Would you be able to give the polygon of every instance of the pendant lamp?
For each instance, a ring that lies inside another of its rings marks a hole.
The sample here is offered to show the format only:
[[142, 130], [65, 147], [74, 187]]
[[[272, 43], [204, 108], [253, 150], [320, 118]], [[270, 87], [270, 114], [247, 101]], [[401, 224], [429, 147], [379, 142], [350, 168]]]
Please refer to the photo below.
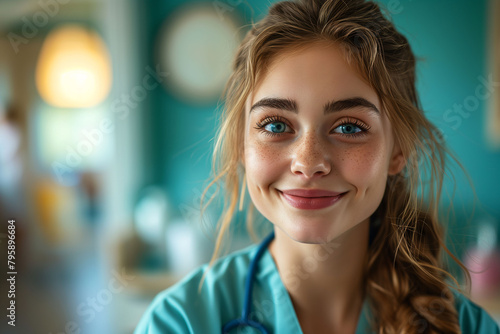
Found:
[[75, 25], [65, 25], [51, 31], [44, 42], [38, 60], [36, 70], [36, 85], [40, 95], [47, 103], [53, 106], [63, 108], [87, 108], [95, 106], [102, 102], [107, 96], [110, 90], [112, 81], [112, 74], [109, 54], [103, 41], [97, 33], [86, 27]]

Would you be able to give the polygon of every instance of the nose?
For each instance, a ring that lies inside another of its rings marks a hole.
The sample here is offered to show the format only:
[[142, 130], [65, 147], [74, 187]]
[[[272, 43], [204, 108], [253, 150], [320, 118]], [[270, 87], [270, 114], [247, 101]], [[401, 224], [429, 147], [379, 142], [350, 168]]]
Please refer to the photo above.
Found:
[[292, 174], [303, 175], [304, 177], [309, 179], [315, 177], [329, 174], [332, 168], [331, 161], [326, 144], [321, 141], [317, 134], [311, 133], [305, 135], [300, 140], [293, 152], [293, 157], [291, 167]]

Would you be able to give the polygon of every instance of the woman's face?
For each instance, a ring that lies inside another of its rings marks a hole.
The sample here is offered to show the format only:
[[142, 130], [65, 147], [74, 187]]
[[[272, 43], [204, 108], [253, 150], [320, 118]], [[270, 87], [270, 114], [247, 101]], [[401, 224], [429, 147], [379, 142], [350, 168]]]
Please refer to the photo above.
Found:
[[[340, 48], [334, 45], [325, 45], [316, 43], [298, 51], [283, 54], [275, 59], [254, 92], [247, 98], [243, 161], [245, 167], [248, 191], [257, 209], [270, 221], [296, 241], [310, 243], [331, 241], [369, 218], [379, 206], [384, 193], [387, 176], [399, 172], [403, 166], [403, 157], [393, 138], [391, 125], [381, 106], [376, 93], [346, 61]], [[296, 190], [321, 190], [327, 192], [292, 192]]]

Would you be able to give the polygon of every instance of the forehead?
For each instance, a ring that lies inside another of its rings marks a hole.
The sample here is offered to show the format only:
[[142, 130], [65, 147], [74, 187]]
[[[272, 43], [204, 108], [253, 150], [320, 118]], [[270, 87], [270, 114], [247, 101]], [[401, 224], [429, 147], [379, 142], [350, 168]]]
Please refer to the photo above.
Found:
[[296, 99], [300, 104], [317, 101], [322, 103], [332, 100], [360, 96], [369, 100], [380, 108], [379, 100], [375, 91], [368, 83], [353, 64], [350, 64], [347, 60], [346, 54], [341, 46], [333, 43], [323, 43], [317, 42], [308, 45], [290, 49], [274, 56], [260, 77], [253, 92], [248, 96], [246, 107], [247, 114], [252, 104], [264, 97], [280, 97]]

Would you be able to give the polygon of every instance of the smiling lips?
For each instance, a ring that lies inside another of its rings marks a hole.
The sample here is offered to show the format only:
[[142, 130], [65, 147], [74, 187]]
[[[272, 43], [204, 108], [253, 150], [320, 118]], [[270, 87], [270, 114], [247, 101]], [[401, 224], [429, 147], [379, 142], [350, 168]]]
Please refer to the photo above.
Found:
[[282, 196], [290, 205], [294, 207], [299, 209], [312, 210], [325, 208], [332, 205], [342, 198], [345, 193], [333, 192], [324, 190], [312, 189], [291, 189], [289, 190], [285, 190], [279, 191]]

